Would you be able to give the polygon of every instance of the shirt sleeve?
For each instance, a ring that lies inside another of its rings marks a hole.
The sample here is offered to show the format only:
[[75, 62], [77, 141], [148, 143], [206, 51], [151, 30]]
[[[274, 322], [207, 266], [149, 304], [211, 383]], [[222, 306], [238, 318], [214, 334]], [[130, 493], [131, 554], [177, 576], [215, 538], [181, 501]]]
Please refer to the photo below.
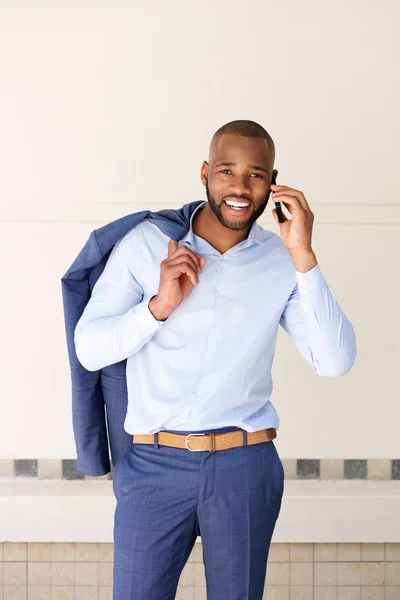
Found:
[[306, 273], [296, 271], [297, 282], [288, 300], [280, 320], [280, 324], [293, 340], [302, 356], [310, 364], [317, 374], [324, 376], [340, 376], [345, 374], [351, 369], [356, 357], [356, 340], [354, 330], [350, 322], [342, 310], [324, 278], [320, 268], [318, 264]]
[[91, 296], [75, 328], [74, 337], [76, 354], [80, 363], [89, 371], [95, 371], [123, 360], [137, 352], [152, 338], [165, 322], [157, 320], [151, 312], [148, 306], [151, 296], [146, 294], [132, 272], [132, 264], [138, 264], [141, 259], [141, 248], [139, 230], [134, 229], [116, 243], [111, 252], [104, 269], [93, 288]]

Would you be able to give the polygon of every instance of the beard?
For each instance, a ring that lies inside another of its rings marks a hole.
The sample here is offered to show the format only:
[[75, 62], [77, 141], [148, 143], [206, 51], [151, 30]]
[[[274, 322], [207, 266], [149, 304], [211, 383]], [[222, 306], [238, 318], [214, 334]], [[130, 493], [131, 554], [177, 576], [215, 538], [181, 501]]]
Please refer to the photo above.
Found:
[[250, 230], [253, 224], [263, 213], [268, 203], [270, 192], [269, 192], [264, 200], [256, 210], [252, 210], [253, 202], [246, 198], [241, 198], [234, 196], [230, 196], [231, 198], [235, 197], [239, 201], [245, 201], [250, 202], [250, 214], [242, 219], [244, 220], [235, 219], [234, 221], [224, 216], [223, 209], [223, 205], [225, 201], [218, 203], [211, 194], [208, 187], [208, 177], [206, 180], [206, 194], [209, 205], [214, 214], [223, 226], [232, 230], [241, 230], [248, 229]]

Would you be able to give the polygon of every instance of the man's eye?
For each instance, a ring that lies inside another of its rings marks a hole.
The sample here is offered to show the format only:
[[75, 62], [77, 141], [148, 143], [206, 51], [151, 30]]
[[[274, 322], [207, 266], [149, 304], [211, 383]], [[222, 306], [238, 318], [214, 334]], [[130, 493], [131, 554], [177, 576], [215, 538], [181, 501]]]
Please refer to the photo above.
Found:
[[[263, 178], [262, 176], [257, 173], [252, 173], [252, 175], [256, 175], [258, 179], [259, 178]], [[229, 172], [231, 171], [228, 169], [224, 169], [218, 172], [222, 173], [226, 172], [230, 171]]]

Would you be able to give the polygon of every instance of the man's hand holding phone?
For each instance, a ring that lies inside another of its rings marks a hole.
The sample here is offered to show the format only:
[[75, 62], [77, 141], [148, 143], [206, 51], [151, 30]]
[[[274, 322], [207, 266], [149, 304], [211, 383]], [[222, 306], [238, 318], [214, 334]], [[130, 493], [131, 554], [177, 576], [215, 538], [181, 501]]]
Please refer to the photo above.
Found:
[[168, 257], [161, 262], [160, 267], [160, 281], [158, 294], [149, 301], [149, 308], [154, 317], [158, 320], [166, 320], [173, 311], [189, 296], [195, 285], [199, 283], [199, 275], [203, 268], [206, 262], [205, 258], [200, 258], [192, 251], [184, 245], [178, 248], [178, 242], [170, 238], [168, 245]]

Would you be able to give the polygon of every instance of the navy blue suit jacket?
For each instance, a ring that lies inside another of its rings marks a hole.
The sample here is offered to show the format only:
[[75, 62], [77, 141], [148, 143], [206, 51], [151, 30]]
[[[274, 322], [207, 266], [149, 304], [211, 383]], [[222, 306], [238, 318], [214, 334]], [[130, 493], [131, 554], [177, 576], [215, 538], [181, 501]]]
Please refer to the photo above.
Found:
[[91, 295], [94, 286], [104, 268], [113, 247], [120, 239], [143, 220], [148, 219], [158, 226], [161, 231], [172, 239], [178, 241], [188, 232], [191, 214], [203, 200], [184, 204], [180, 209], [165, 209], [155, 212], [146, 210], [130, 214], [94, 230], [74, 261], [61, 280], [64, 315], [72, 386], [72, 422], [76, 447], [78, 472], [92, 476], [101, 476], [111, 471], [109, 447], [113, 466], [130, 449], [133, 437], [124, 430], [124, 422], [127, 410], [126, 359], [95, 372], [86, 370], [80, 363], [75, 352], [74, 335], [75, 328]]

